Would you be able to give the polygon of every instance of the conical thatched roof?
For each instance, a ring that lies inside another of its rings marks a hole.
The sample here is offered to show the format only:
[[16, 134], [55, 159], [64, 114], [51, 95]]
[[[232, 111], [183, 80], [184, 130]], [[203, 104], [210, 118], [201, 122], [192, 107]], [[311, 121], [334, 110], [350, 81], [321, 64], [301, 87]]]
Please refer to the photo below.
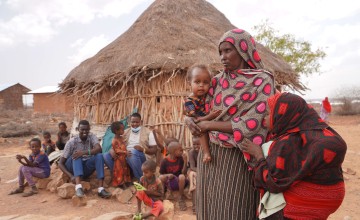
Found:
[[[235, 28], [224, 15], [208, 2], [203, 0], [156, 0], [136, 21], [127, 31], [92, 57], [84, 61], [74, 69], [70, 73], [66, 78], [61, 85], [62, 89], [66, 90], [79, 85], [87, 85], [91, 84], [102, 85], [106, 84], [112, 86], [114, 82], [127, 81], [141, 73], [149, 73], [149, 70], [156, 70], [156, 73], [171, 72], [177, 69], [185, 69], [195, 63], [202, 63], [209, 64], [217, 70], [222, 69], [218, 52], [218, 41], [223, 33], [231, 29]], [[284, 60], [261, 45], [258, 45], [258, 49], [266, 68], [275, 74], [278, 84], [286, 84], [298, 90], [305, 89], [299, 81], [298, 76]]]

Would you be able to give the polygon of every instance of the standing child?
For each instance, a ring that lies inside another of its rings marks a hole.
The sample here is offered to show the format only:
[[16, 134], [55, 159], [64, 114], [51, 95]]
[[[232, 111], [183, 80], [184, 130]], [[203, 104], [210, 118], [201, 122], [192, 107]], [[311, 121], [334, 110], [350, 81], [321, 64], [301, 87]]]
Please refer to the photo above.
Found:
[[19, 169], [18, 177], [19, 181], [19, 187], [15, 190], [10, 192], [9, 195], [23, 193], [25, 187], [24, 183], [25, 178], [31, 188], [29, 192], [23, 194], [23, 197], [31, 196], [38, 193], [38, 190], [32, 177], [42, 178], [46, 178], [50, 176], [50, 164], [47, 155], [41, 151], [41, 141], [37, 138], [32, 138], [29, 144], [32, 152], [27, 159], [24, 155], [16, 155], [17, 161], [23, 165]]
[[[145, 219], [148, 217], [153, 216], [158, 217], [163, 210], [163, 205], [162, 201], [164, 193], [163, 185], [160, 179], [155, 177], [156, 167], [156, 161], [148, 160], [143, 163], [141, 168], [144, 175], [140, 179], [140, 183], [146, 190], [137, 191], [136, 195], [138, 203], [138, 213], [134, 217], [134, 219]], [[144, 202], [144, 204], [152, 208], [151, 211], [141, 214], [141, 202]]]
[[117, 156], [117, 157], [114, 161], [113, 174], [112, 185], [114, 186], [118, 186], [123, 189], [129, 185], [131, 181], [130, 170], [126, 161], [126, 157], [132, 154], [131, 153], [131, 152], [126, 150], [126, 145], [123, 138], [124, 130], [124, 125], [120, 122], [116, 121], [118, 122], [113, 122], [111, 125], [111, 130], [115, 135], [112, 141], [112, 147]]
[[[205, 108], [205, 99], [210, 87], [211, 79], [211, 75], [209, 71], [205, 65], [194, 65], [187, 71], [187, 79], [191, 86], [192, 93], [186, 98], [184, 105], [185, 112], [183, 113], [187, 116], [196, 118], [196, 122], [214, 120], [221, 112], [220, 110], [209, 112], [211, 113], [207, 114], [206, 113], [208, 109]], [[211, 161], [211, 157], [209, 149], [209, 138], [208, 134], [203, 134], [200, 139], [201, 144], [203, 153], [203, 162], [206, 163]]]
[[196, 180], [197, 174], [196, 176], [197, 168], [197, 159], [200, 147], [200, 142], [199, 137], [195, 136], [194, 135], [192, 139], [193, 143], [193, 147], [189, 152], [189, 164], [188, 177], [190, 184], [189, 193], [191, 193], [192, 199], [192, 207], [193, 213], [196, 213], [196, 205], [195, 201], [196, 197], [196, 190], [195, 192], [196, 186]]
[[67, 126], [65, 122], [61, 122], [58, 124], [58, 128], [59, 130], [57, 134], [57, 138], [56, 145], [59, 150], [63, 150], [67, 142], [70, 138], [70, 134], [67, 130]]
[[184, 189], [188, 182], [185, 177], [186, 171], [187, 158], [183, 154], [183, 150], [181, 145], [179, 142], [173, 141], [168, 146], [168, 154], [162, 161], [160, 167], [160, 174], [159, 178], [167, 188], [171, 191], [175, 191], [179, 190], [180, 194], [179, 202], [179, 206], [181, 211], [185, 211], [187, 207], [185, 202]]
[[55, 151], [55, 145], [56, 147], [55, 141], [54, 143], [51, 139], [51, 135], [50, 132], [46, 131], [44, 131], [43, 134], [44, 141], [42, 142], [42, 146], [45, 153], [48, 155], [54, 151]]

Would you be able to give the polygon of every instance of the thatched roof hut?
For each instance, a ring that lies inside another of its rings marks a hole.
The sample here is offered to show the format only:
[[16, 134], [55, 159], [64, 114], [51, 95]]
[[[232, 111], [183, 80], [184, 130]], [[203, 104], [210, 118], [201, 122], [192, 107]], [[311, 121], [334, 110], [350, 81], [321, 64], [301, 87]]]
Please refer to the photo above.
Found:
[[[208, 64], [216, 71], [222, 69], [218, 52], [218, 41], [224, 32], [235, 28], [223, 14], [205, 0], [156, 0], [135, 22], [127, 31], [92, 57], [84, 61], [80, 65], [73, 69], [60, 86], [63, 92], [74, 96], [75, 117], [86, 118], [97, 124], [108, 124], [131, 113], [136, 107], [143, 116], [143, 120], [146, 125], [158, 126], [162, 132], [171, 131], [172, 135], [181, 139], [187, 146], [190, 142], [188, 131], [185, 131], [182, 120], [182, 99], [190, 92], [185, 79], [187, 69], [194, 63], [203, 63]], [[278, 84], [284, 84], [299, 90], [303, 89], [298, 77], [288, 64], [278, 56], [258, 43], [259, 52], [267, 69], [274, 73]]]

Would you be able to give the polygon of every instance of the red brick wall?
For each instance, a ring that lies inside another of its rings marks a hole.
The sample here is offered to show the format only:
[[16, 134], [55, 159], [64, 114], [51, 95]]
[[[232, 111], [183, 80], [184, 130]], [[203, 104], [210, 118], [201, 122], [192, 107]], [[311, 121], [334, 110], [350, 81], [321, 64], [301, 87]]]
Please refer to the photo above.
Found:
[[7, 109], [16, 109], [23, 108], [22, 95], [28, 93], [26, 92], [31, 91], [27, 88], [18, 83], [5, 89], [1, 91], [0, 92], [0, 106]]
[[68, 113], [72, 114], [73, 112], [73, 103], [71, 99], [62, 94], [48, 93], [41, 93], [39, 94], [33, 94], [34, 99], [34, 103], [33, 105], [35, 114], [36, 113], [45, 113], [49, 114], [54, 113]]

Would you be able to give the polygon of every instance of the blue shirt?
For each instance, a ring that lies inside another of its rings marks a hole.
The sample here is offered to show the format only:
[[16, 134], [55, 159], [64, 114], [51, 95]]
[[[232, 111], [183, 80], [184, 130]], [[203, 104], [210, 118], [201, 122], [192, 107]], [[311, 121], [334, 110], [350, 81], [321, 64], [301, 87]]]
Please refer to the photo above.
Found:
[[35, 164], [40, 168], [43, 169], [46, 175], [46, 178], [50, 176], [50, 170], [51, 170], [49, 161], [48, 156], [43, 152], [41, 151], [37, 154], [33, 154], [33, 153], [29, 155], [29, 161], [30, 161]]

